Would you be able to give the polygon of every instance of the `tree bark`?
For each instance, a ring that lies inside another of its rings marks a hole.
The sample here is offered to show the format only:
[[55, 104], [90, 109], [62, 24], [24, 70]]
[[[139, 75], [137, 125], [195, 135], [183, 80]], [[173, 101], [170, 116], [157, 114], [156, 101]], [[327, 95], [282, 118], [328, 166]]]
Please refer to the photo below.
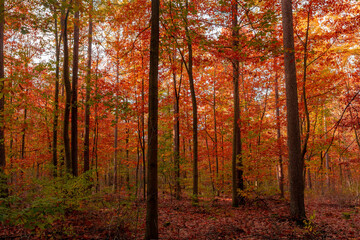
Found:
[[[278, 172], [279, 178], [279, 185], [280, 195], [283, 199], [284, 197], [284, 183], [283, 164], [282, 153], [281, 134], [280, 114], [279, 99], [279, 95], [278, 76], [275, 67], [277, 66], [274, 66], [275, 76], [275, 98], [276, 112], [276, 116], [277, 136], [277, 140], [278, 154], [279, 174]], [[276, 60], [274, 60], [274, 65], [276, 65]]]
[[304, 162], [301, 153], [301, 147], [299, 123], [298, 101], [295, 56], [294, 39], [293, 22], [292, 5], [291, 0], [282, 0], [282, 15], [284, 54], [285, 75], [286, 85], [287, 122], [289, 162], [290, 201], [290, 213], [292, 218], [300, 223], [306, 218], [304, 202], [304, 181], [303, 176]]
[[[244, 185], [242, 175], [243, 175], [242, 164], [242, 156], [241, 158], [242, 150], [241, 142], [240, 121], [240, 115], [239, 92], [239, 59], [232, 59], [233, 73], [233, 77], [234, 91], [233, 96], [234, 100], [234, 104], [233, 137], [233, 143], [232, 166], [232, 206], [237, 207], [241, 204], [245, 203], [244, 199], [240, 192], [242, 190], [244, 190]], [[239, 34], [237, 16], [238, 7], [237, 6], [237, 1], [233, 1], [232, 6], [232, 32], [233, 42], [232, 44], [234, 52], [238, 50], [239, 41], [238, 43]]]
[[115, 120], [114, 139], [114, 156], [113, 160], [114, 168], [114, 179], [113, 188], [114, 192], [116, 192], [118, 187], [118, 168], [117, 170], [118, 162], [117, 158], [118, 152], [118, 131], [119, 111], [119, 100], [117, 90], [119, 85], [120, 67], [119, 57], [117, 54], [116, 65], [116, 81], [115, 106]]
[[149, 86], [149, 106], [148, 129], [148, 152], [147, 156], [148, 160], [147, 177], [148, 180], [147, 195], [146, 230], [145, 235], [145, 239], [149, 240], [152, 239], [158, 239], [158, 165], [157, 161], [158, 147], [158, 76], [159, 54], [159, 26], [160, 4], [160, 0], [152, 0], [151, 13], [151, 31], [150, 54]]
[[5, 149], [5, 137], [4, 132], [5, 128], [4, 109], [5, 105], [4, 88], [5, 77], [4, 64], [4, 37], [5, 15], [5, 0], [0, 0], [0, 95], [0, 151], [0, 197], [7, 197], [8, 195], [7, 179], [5, 175], [6, 160]]
[[25, 157], [26, 141], [26, 129], [27, 113], [27, 106], [25, 106], [24, 112], [23, 125], [22, 134], [21, 151], [21, 159], [23, 160]]
[[[67, 173], [71, 173], [72, 165], [70, 148], [69, 129], [69, 122], [71, 103], [71, 87], [69, 71], [69, 54], [68, 45], [67, 26], [68, 16], [69, 12], [62, 8], [61, 25], [62, 32], [63, 38], [63, 48], [64, 53], [63, 60], [63, 78], [65, 89], [65, 109], [64, 113], [63, 132], [63, 136], [65, 155], [65, 161], [66, 169]], [[63, 0], [63, 5], [67, 1]]]
[[[180, 175], [180, 126], [179, 105], [180, 91], [181, 87], [182, 73], [182, 64], [181, 67], [180, 78], [179, 89], [177, 85], [176, 74], [175, 70], [173, 70], [173, 75], [174, 97], [174, 165], [175, 185], [175, 198], [180, 201], [181, 196]], [[173, 64], [175, 64], [176, 56], [176, 51], [174, 50], [175, 52], [173, 58]]]
[[55, 81], [54, 105], [54, 110], [53, 129], [52, 150], [52, 157], [53, 169], [53, 176], [57, 178], [57, 167], [58, 163], [57, 152], [58, 124], [59, 110], [59, 91], [60, 69], [60, 40], [58, 34], [58, 23], [57, 14], [56, 10], [54, 10], [55, 30], [55, 37], [56, 57], [55, 55], [56, 60]]
[[73, 63], [72, 88], [71, 111], [71, 150], [72, 168], [72, 172], [73, 176], [78, 176], [78, 104], [77, 100], [78, 92], [77, 88], [78, 86], [78, 75], [79, 53], [79, 34], [80, 30], [79, 7], [79, 0], [76, 0], [75, 5], [75, 11], [74, 32], [74, 36], [73, 59]]
[[89, 164], [90, 154], [90, 113], [91, 115], [90, 109], [90, 105], [91, 83], [91, 75], [92, 53], [92, 39], [93, 25], [92, 18], [93, 0], [90, 0], [89, 18], [88, 39], [88, 56], [87, 63], [86, 84], [86, 89], [85, 110], [85, 128], [84, 149], [84, 172], [87, 172], [90, 168]]
[[188, 0], [186, 0], [185, 19], [184, 17], [185, 23], [185, 31], [187, 43], [188, 51], [188, 62], [187, 69], [189, 80], [191, 96], [192, 105], [193, 123], [193, 195], [192, 197], [195, 204], [198, 202], [198, 131], [197, 124], [198, 120], [196, 95], [195, 90], [193, 75], [193, 60], [192, 45], [192, 41], [188, 27], [188, 10], [189, 12]]

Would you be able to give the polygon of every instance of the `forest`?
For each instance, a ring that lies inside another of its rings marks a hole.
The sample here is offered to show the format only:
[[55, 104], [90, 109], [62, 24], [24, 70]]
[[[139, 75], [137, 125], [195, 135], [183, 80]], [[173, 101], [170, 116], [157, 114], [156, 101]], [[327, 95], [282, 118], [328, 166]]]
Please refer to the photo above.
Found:
[[358, 239], [360, 235], [360, 30], [360, 3], [356, 0], [51, 0], [0, 0], [0, 239]]

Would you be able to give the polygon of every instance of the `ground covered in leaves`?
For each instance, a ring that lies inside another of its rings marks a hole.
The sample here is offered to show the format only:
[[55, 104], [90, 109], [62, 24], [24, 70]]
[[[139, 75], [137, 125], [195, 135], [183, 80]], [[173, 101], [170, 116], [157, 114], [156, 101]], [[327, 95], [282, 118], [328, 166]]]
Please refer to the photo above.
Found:
[[[256, 198], [249, 200], [247, 204], [238, 208], [231, 207], [231, 200], [224, 198], [215, 198], [210, 200], [202, 199], [198, 206], [192, 206], [190, 199], [175, 200], [167, 195], [160, 195], [159, 214], [159, 227], [160, 239], [360, 239], [360, 221], [359, 206], [351, 203], [334, 198], [325, 197], [306, 199], [306, 209], [308, 220], [303, 227], [298, 226], [289, 219], [288, 201], [276, 197]], [[20, 224], [13, 226], [5, 221], [1, 222], [0, 229], [0, 239], [143, 239], [145, 224], [145, 203], [141, 201], [125, 200], [118, 196], [109, 194], [90, 202], [85, 202], [80, 210], [69, 210], [46, 226], [29, 225], [30, 227]]]

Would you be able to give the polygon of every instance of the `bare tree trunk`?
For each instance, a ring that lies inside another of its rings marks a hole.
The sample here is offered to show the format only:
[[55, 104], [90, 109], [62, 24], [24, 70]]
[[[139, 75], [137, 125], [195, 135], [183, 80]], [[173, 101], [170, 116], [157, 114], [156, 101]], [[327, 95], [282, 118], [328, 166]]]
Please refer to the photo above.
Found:
[[300, 223], [306, 218], [304, 200], [304, 181], [303, 177], [304, 161], [302, 157], [301, 148], [298, 105], [296, 72], [295, 57], [294, 40], [293, 23], [292, 4], [291, 0], [282, 0], [283, 34], [284, 56], [286, 88], [287, 120], [288, 125], [287, 127], [288, 137], [289, 159], [290, 202], [290, 213], [292, 218]]
[[0, 0], [0, 79], [2, 79], [0, 82], [0, 95], [1, 93], [0, 100], [0, 197], [8, 197], [7, 177], [5, 175], [6, 160], [5, 149], [5, 137], [4, 133], [5, 127], [4, 110], [5, 104], [4, 83], [3, 79], [5, 78], [4, 63], [4, 37], [5, 15], [5, 0]]
[[23, 160], [25, 157], [26, 139], [26, 129], [27, 113], [27, 106], [25, 106], [24, 112], [23, 125], [22, 134], [21, 151], [21, 159]]
[[[65, 106], [63, 128], [63, 136], [65, 155], [65, 161], [66, 169], [67, 173], [71, 173], [72, 166], [71, 155], [70, 145], [69, 132], [69, 122], [71, 103], [71, 87], [69, 71], [69, 57], [67, 29], [68, 21], [68, 17], [69, 11], [64, 9], [63, 8], [61, 19], [61, 26], [63, 38], [63, 48], [64, 53], [63, 60], [63, 78], [65, 89]], [[65, 5], [65, 0], [63, 0], [63, 1]]]
[[144, 202], [146, 199], [146, 173], [145, 148], [145, 101], [144, 96], [145, 98], [144, 87], [144, 77], [142, 80], [142, 113], [141, 117], [142, 135], [142, 143], [141, 147], [142, 155], [143, 175], [143, 192]]
[[[234, 103], [233, 136], [233, 144], [232, 167], [232, 206], [237, 207], [241, 204], [245, 204], [245, 200], [240, 191], [244, 189], [244, 185], [242, 175], [243, 175], [242, 164], [242, 148], [241, 144], [240, 119], [240, 114], [239, 91], [239, 60], [233, 59], [232, 61], [233, 69], [234, 99]], [[233, 43], [232, 43], [234, 52], [238, 50], [239, 40], [239, 32], [238, 28], [237, 13], [238, 9], [236, 1], [232, 1], [232, 24], [233, 32], [232, 30]]]
[[[181, 62], [181, 66], [180, 79], [179, 86], [177, 86], [176, 73], [174, 69], [173, 72], [173, 76], [174, 98], [174, 150], [174, 165], [175, 185], [175, 198], [180, 201], [181, 196], [180, 175], [180, 130], [179, 101], [181, 88], [182, 74], [182, 64]], [[176, 52], [174, 49], [174, 53], [172, 61], [174, 65], [175, 64], [176, 58]]]
[[192, 40], [190, 35], [190, 31], [188, 27], [188, 13], [189, 11], [188, 0], [186, 0], [185, 17], [184, 16], [185, 26], [185, 31], [187, 43], [188, 51], [188, 64], [184, 63], [186, 67], [188, 73], [190, 88], [192, 105], [193, 123], [193, 194], [192, 199], [193, 197], [193, 203], [198, 203], [198, 130], [197, 126], [198, 120], [197, 105], [195, 89], [194, 85], [193, 72], [193, 61], [192, 44]]
[[78, 84], [78, 75], [79, 53], [79, 35], [80, 31], [79, 8], [79, 0], [75, 0], [75, 11], [74, 32], [74, 36], [73, 59], [73, 63], [72, 88], [71, 111], [71, 150], [72, 168], [72, 172], [73, 176], [78, 176], [78, 102], [77, 100], [78, 92], [77, 88]]
[[56, 10], [54, 10], [55, 29], [55, 33], [56, 55], [56, 62], [55, 79], [55, 83], [54, 104], [54, 112], [53, 127], [52, 154], [53, 172], [53, 176], [57, 178], [57, 167], [58, 163], [57, 154], [57, 142], [58, 128], [59, 106], [59, 91], [60, 69], [60, 40], [58, 34], [58, 23], [57, 14]]
[[[117, 170], [118, 162], [118, 137], [118, 131], [119, 111], [119, 101], [118, 94], [116, 91], [115, 96], [115, 105], [116, 103], [115, 110], [115, 120], [114, 139], [114, 158], [113, 162], [114, 166], [114, 181], [113, 188], [114, 192], [116, 192], [118, 187], [118, 168]], [[119, 70], [120, 66], [119, 57], [117, 54], [116, 65], [116, 90], [119, 85]]]
[[[218, 150], [218, 146], [217, 131], [217, 127], [216, 110], [216, 81], [214, 78], [213, 94], [213, 107], [214, 125], [214, 139], [215, 151], [216, 169], [216, 181], [218, 181], [219, 175], [219, 167]], [[215, 71], [214, 73], [214, 77], [215, 77]]]
[[[205, 135], [205, 139], [207, 152], [208, 161], [209, 169], [210, 179], [213, 193], [214, 193], [215, 195], [216, 191], [213, 178], [213, 173], [211, 163], [211, 159], [209, 151], [210, 151], [208, 142], [207, 135]], [[205, 117], [205, 132], [207, 128], [206, 123], [206, 114]]]
[[150, 53], [149, 87], [149, 100], [148, 135], [148, 172], [147, 177], [148, 181], [147, 194], [146, 229], [145, 236], [145, 240], [158, 239], [158, 161], [157, 157], [158, 151], [158, 77], [159, 55], [159, 26], [160, 4], [160, 0], [152, 0], [151, 13], [151, 30]]
[[[284, 181], [283, 166], [282, 153], [281, 134], [280, 116], [279, 101], [279, 94], [278, 77], [277, 72], [275, 72], [275, 96], [276, 114], [277, 136], [278, 157], [279, 169], [279, 183], [280, 195], [283, 199], [284, 197]], [[276, 64], [276, 60], [274, 60], [274, 64], [275, 65]], [[274, 71], [276, 71], [275, 67], [274, 65], [274, 67]]]
[[90, 109], [90, 105], [91, 83], [91, 75], [92, 53], [92, 37], [93, 25], [92, 18], [93, 0], [90, 0], [89, 19], [88, 40], [88, 57], [87, 62], [86, 83], [86, 89], [85, 110], [85, 128], [84, 149], [84, 172], [87, 172], [90, 168], [89, 164], [90, 154], [89, 149], [90, 151], [90, 113], [91, 115]]

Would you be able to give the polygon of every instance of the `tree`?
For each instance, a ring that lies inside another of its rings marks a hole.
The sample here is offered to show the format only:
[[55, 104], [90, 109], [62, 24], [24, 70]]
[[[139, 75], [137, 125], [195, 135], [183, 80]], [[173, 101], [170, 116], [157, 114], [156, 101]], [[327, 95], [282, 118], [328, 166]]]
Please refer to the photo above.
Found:
[[73, 70], [72, 81], [72, 87], [71, 94], [72, 92], [71, 105], [71, 150], [72, 172], [73, 176], [78, 176], [78, 118], [78, 101], [77, 103], [78, 88], [77, 90], [78, 82], [79, 48], [79, 39], [80, 27], [79, 14], [80, 16], [79, 9], [79, 0], [75, 0], [75, 11], [74, 32], [74, 36], [73, 59], [73, 67], [72, 72]]
[[5, 16], [5, 0], [0, 0], [0, 197], [7, 196], [7, 180], [5, 174], [6, 161], [5, 148], [5, 140], [4, 131], [5, 127], [4, 110], [5, 105], [4, 86], [5, 71], [4, 70], [4, 38]]
[[90, 105], [91, 83], [91, 75], [92, 53], [92, 45], [93, 25], [92, 16], [93, 4], [93, 0], [90, 0], [89, 17], [88, 39], [88, 53], [86, 79], [86, 89], [85, 110], [85, 129], [84, 150], [84, 172], [88, 171], [90, 169], [89, 165], [90, 157], [90, 152], [89, 154], [90, 148]]
[[157, 162], [158, 144], [158, 76], [159, 54], [159, 26], [160, 4], [160, 0], [152, 0], [151, 11], [151, 31], [150, 54], [149, 86], [149, 107], [148, 130], [148, 152], [147, 156], [148, 160], [147, 177], [148, 182], [147, 195], [147, 206], [145, 239], [158, 239], [158, 166]]
[[53, 134], [52, 155], [53, 168], [54, 168], [53, 172], [53, 176], [56, 177], [57, 175], [57, 170], [58, 160], [57, 153], [58, 147], [57, 149], [58, 135], [58, 129], [59, 107], [59, 92], [60, 70], [60, 40], [58, 32], [58, 13], [56, 8], [54, 5], [53, 12], [54, 16], [53, 16], [55, 23], [55, 44], [56, 54], [55, 59], [56, 57], [55, 82], [54, 103], [53, 129]]
[[[242, 167], [242, 160], [241, 155], [242, 153], [241, 144], [240, 119], [240, 114], [239, 91], [239, 61], [236, 57], [232, 59], [233, 73], [233, 85], [234, 91], [233, 95], [234, 101], [234, 106], [233, 139], [233, 144], [232, 167], [232, 206], [237, 208], [240, 204], [244, 204], [244, 199], [241, 195], [240, 191], [244, 190], [244, 185], [242, 176], [243, 172]], [[238, 51], [239, 43], [238, 39], [239, 37], [239, 33], [237, 17], [237, 13], [238, 9], [237, 5], [237, 1], [233, 1], [232, 6], [232, 32], [233, 42], [232, 46], [234, 51]]]
[[299, 123], [298, 98], [297, 93], [297, 84], [296, 73], [295, 56], [294, 37], [293, 22], [292, 5], [291, 0], [282, 0], [282, 15], [284, 55], [286, 90], [287, 120], [288, 143], [289, 159], [289, 170], [290, 192], [290, 213], [292, 218], [300, 223], [306, 218], [304, 200], [304, 180], [303, 175], [304, 163], [301, 154], [301, 147]]
[[69, 121], [71, 105], [71, 87], [69, 71], [69, 55], [67, 29], [68, 31], [68, 18], [69, 10], [66, 10], [66, 0], [62, 0], [61, 21], [61, 27], [63, 39], [63, 50], [64, 54], [63, 59], [63, 79], [65, 87], [65, 107], [63, 125], [63, 136], [65, 156], [65, 161], [66, 169], [67, 173], [71, 173], [72, 164], [71, 157], [70, 147], [69, 130]]

